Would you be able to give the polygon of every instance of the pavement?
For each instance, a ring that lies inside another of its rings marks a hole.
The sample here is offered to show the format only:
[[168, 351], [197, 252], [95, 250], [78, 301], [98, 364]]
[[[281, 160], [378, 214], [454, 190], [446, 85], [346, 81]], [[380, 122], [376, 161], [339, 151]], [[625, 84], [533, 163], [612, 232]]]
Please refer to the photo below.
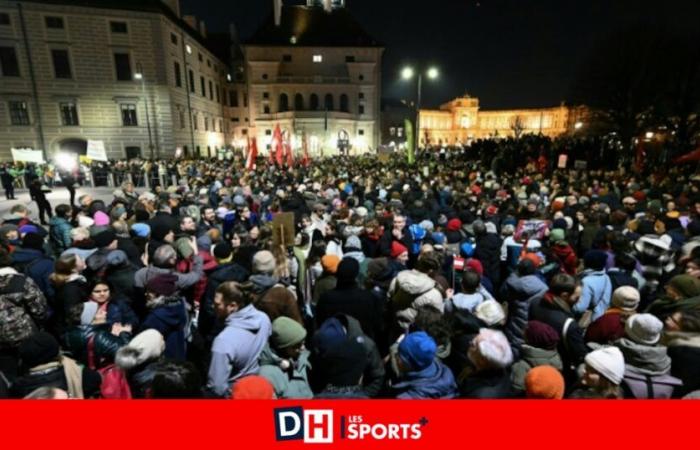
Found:
[[[6, 200], [4, 193], [0, 188], [0, 219], [8, 214], [13, 206], [17, 204], [23, 204], [29, 208], [33, 220], [39, 223], [37, 204], [30, 199], [28, 190], [24, 189], [15, 191], [16, 200]], [[76, 204], [78, 198], [82, 195], [89, 194], [96, 198], [110, 203], [113, 199], [113, 193], [115, 188], [97, 187], [99, 188], [81, 188], [76, 190]], [[63, 203], [68, 204], [70, 199], [68, 190], [62, 186], [58, 186], [45, 196], [51, 205], [52, 211], [58, 205]]]

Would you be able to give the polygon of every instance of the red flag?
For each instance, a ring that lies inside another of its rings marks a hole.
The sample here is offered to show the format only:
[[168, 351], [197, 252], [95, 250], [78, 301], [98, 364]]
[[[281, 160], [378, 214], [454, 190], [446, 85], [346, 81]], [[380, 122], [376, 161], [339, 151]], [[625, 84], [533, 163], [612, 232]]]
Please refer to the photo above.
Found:
[[257, 146], [255, 137], [252, 137], [252, 143], [249, 137], [249, 148], [246, 165], [246, 170], [254, 170], [256, 166], [256, 161], [258, 154]]
[[310, 162], [308, 152], [308, 143], [306, 133], [304, 133], [303, 136], [303, 143], [302, 141], [303, 149], [303, 156], [302, 163], [304, 167], [308, 167]]
[[288, 139], [284, 142], [285, 152], [286, 159], [288, 168], [292, 168], [294, 165], [294, 161], [293, 154], [291, 146], [291, 137], [288, 136]]
[[281, 130], [278, 123], [275, 128], [273, 135], [273, 143], [272, 147], [275, 152], [275, 159], [278, 166], [281, 167], [283, 164], [284, 158], [283, 160], [284, 154], [283, 156], [284, 148], [284, 143]]

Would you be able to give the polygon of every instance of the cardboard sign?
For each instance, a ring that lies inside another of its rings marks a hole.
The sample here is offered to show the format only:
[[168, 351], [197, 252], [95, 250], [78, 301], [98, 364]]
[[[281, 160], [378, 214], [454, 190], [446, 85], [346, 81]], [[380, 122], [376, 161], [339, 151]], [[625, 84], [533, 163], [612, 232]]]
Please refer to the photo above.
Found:
[[108, 161], [106, 154], [105, 146], [103, 141], [98, 141], [88, 140], [87, 151], [87, 157], [92, 160], [99, 161]]
[[285, 247], [292, 246], [294, 243], [295, 233], [294, 218], [294, 214], [290, 212], [285, 213], [280, 213], [275, 215], [272, 222], [273, 236], [273, 245], [277, 248], [281, 245]]
[[520, 241], [523, 233], [528, 231], [529, 238], [532, 239], [542, 240], [545, 236], [546, 230], [551, 226], [551, 221], [535, 219], [533, 220], [521, 220], [518, 222], [514, 237], [516, 241]]
[[568, 159], [568, 155], [564, 154], [561, 154], [558, 159], [558, 162], [557, 167], [560, 169], [565, 169], [567, 165]]
[[11, 151], [14, 162], [28, 162], [40, 164], [46, 163], [43, 157], [43, 153], [41, 150], [25, 149], [18, 149], [12, 148]]

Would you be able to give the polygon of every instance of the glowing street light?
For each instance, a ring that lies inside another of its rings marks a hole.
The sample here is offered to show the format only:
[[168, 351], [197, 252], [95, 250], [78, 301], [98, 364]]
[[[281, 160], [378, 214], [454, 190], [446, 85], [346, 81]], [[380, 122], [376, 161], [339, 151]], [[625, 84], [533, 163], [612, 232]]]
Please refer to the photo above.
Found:
[[420, 115], [422, 92], [422, 84], [423, 74], [425, 74], [429, 80], [436, 80], [439, 76], [439, 70], [435, 67], [430, 67], [426, 70], [422, 69], [415, 71], [412, 67], [408, 66], [402, 69], [401, 74], [403, 80], [411, 80], [417, 72], [417, 90], [416, 111], [414, 137], [414, 151], [418, 152], [418, 148], [420, 140]]
[[647, 131], [645, 135], [646, 139], [652, 139], [654, 136], [654, 132], [650, 131]]
[[575, 123], [574, 128], [577, 130], [581, 129], [583, 127], [583, 123], [579, 121]]
[[437, 68], [433, 67], [432, 67], [428, 69], [427, 74], [428, 78], [431, 79], [437, 79], [439, 75], [439, 72]]
[[143, 74], [139, 72], [136, 72], [134, 75], [134, 79], [139, 81], [143, 79]]
[[414, 75], [414, 70], [410, 67], [406, 67], [402, 70], [401, 75], [402, 79], [407, 80], [411, 79]]

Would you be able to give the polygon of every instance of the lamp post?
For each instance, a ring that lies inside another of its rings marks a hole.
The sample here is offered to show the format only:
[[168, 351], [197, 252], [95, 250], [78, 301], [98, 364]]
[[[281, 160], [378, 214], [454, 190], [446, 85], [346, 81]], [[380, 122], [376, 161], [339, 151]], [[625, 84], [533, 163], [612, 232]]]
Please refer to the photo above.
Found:
[[414, 149], [416, 153], [418, 152], [421, 132], [420, 129], [420, 113], [422, 97], [422, 82], [424, 73], [431, 80], [437, 79], [439, 75], [438, 69], [434, 67], [430, 67], [425, 70], [421, 70], [415, 71], [412, 67], [408, 66], [402, 70], [401, 75], [402, 79], [407, 80], [411, 80], [417, 73], [417, 84], [416, 103], [414, 141]]
[[147, 94], [146, 89], [145, 79], [141, 64], [139, 63], [137, 66], [137, 71], [134, 75], [134, 79], [140, 81], [142, 86], [142, 90], [144, 99], [146, 118], [147, 130], [149, 142], [150, 157], [152, 161], [154, 158], [154, 147], [151, 130], [150, 122], [149, 103]]

